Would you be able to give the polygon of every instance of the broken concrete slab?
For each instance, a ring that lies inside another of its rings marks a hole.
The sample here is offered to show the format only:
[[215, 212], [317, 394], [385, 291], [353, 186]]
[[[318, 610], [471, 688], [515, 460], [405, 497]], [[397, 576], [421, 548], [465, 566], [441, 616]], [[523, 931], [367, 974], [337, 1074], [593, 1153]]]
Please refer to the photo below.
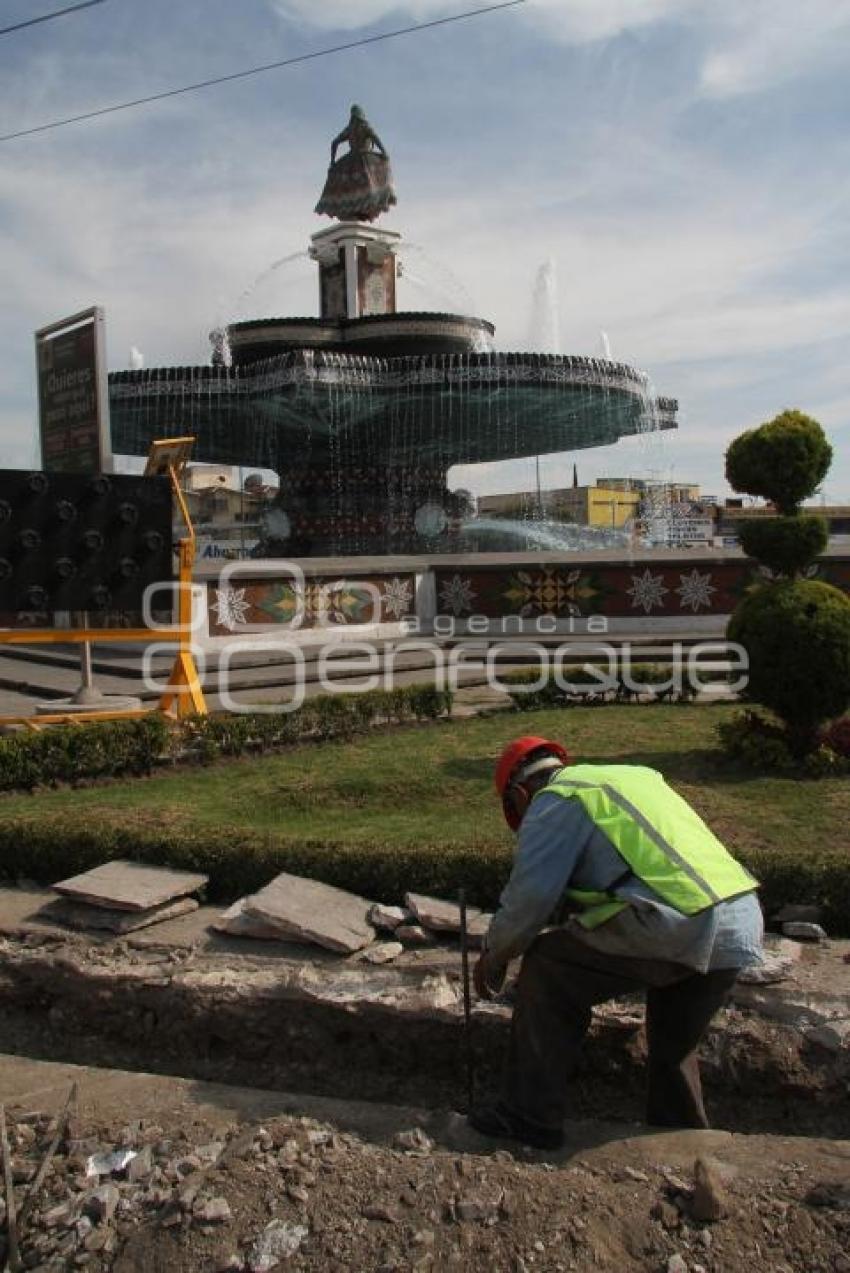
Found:
[[193, 912], [199, 908], [199, 901], [190, 897], [183, 897], [151, 908], [145, 911], [132, 911], [108, 908], [65, 898], [54, 899], [39, 911], [39, 917], [51, 922], [57, 922], [71, 928], [82, 930], [102, 930], [120, 935], [136, 931]]
[[432, 946], [435, 940], [433, 934], [427, 931], [421, 926], [417, 924], [405, 924], [399, 926], [395, 931], [396, 938], [407, 946]]
[[208, 881], [209, 876], [121, 860], [115, 860], [53, 885], [53, 890], [61, 895], [95, 906], [126, 911], [145, 911], [202, 889]]
[[376, 903], [371, 907], [368, 917], [370, 923], [378, 929], [391, 931], [410, 921], [412, 917], [410, 911], [402, 907], [385, 905], [381, 903]]
[[241, 898], [219, 916], [211, 922], [211, 927], [216, 931], [230, 935], [253, 939], [283, 941], [285, 939], [279, 928], [256, 916], [246, 912], [245, 905], [249, 898]]
[[782, 924], [789, 922], [820, 923], [823, 915], [823, 907], [815, 904], [800, 904], [786, 903], [772, 918], [772, 922]]
[[367, 919], [372, 903], [358, 896], [314, 880], [282, 873], [256, 894], [244, 899], [244, 913], [259, 919], [276, 929], [283, 938], [315, 944], [339, 953], [349, 954], [361, 949], [373, 942], [375, 931]]
[[[438, 932], [460, 933], [460, 907], [455, 903], [415, 893], [406, 893], [405, 904], [413, 913], [420, 925], [427, 929]], [[469, 924], [482, 914], [478, 908], [467, 908], [467, 920]]]
[[738, 972], [738, 981], [748, 984], [771, 984], [785, 979], [790, 976], [796, 963], [800, 960], [801, 948], [799, 943], [781, 937], [776, 941], [766, 944], [761, 964], [745, 967]]
[[801, 941], [821, 942], [827, 939], [827, 933], [820, 924], [811, 922], [797, 921], [789, 921], [782, 924], [782, 932], [785, 937], [791, 938]]
[[366, 949], [363, 956], [364, 960], [374, 965], [378, 965], [390, 962], [402, 954], [404, 950], [402, 943], [398, 941], [377, 942]]

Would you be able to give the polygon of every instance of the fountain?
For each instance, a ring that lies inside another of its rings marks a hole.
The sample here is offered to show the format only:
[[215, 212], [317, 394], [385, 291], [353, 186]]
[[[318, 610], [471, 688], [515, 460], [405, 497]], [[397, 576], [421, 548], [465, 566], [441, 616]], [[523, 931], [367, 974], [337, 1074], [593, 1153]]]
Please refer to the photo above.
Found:
[[[280, 491], [264, 522], [259, 554], [305, 558], [343, 555], [452, 552], [477, 541], [465, 504], [448, 490], [447, 473], [452, 466], [566, 452], [611, 443], [626, 435], [676, 427], [676, 401], [654, 396], [646, 374], [611, 359], [494, 351], [494, 326], [483, 318], [449, 313], [399, 312], [395, 301], [402, 235], [374, 224], [396, 201], [388, 154], [360, 108], [353, 108], [350, 123], [333, 143], [328, 179], [316, 210], [333, 217], [333, 224], [313, 234], [309, 253], [319, 272], [319, 316], [239, 320], [214, 333], [210, 366], [133, 369], [110, 374], [109, 391], [113, 451], [120, 454], [146, 455], [151, 439], [178, 432], [196, 435], [194, 460], [271, 469], [280, 475]], [[553, 268], [545, 267], [538, 284], [547, 297], [553, 289]], [[582, 536], [547, 538], [546, 547], [562, 550]], [[488, 527], [478, 526], [478, 541], [487, 539]], [[349, 150], [338, 160], [336, 150], [347, 143]]]

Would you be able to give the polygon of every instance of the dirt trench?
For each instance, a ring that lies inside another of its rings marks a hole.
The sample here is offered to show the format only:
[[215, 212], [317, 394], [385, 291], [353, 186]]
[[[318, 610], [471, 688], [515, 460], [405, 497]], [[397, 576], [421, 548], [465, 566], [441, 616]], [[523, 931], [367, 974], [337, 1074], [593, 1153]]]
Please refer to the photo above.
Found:
[[[432, 1108], [463, 1109], [466, 1101], [465, 1046], [457, 970], [451, 967], [435, 975], [398, 970], [361, 972], [323, 973], [302, 964], [293, 970], [249, 960], [226, 961], [172, 951], [130, 952], [116, 942], [100, 947], [81, 940], [30, 935], [0, 940], [0, 1051], [34, 1058], [173, 1075], [228, 1084]], [[752, 1012], [732, 1008], [720, 1014], [704, 1042], [702, 1063], [709, 1110], [714, 1126], [738, 1131], [850, 1138], [850, 1067], [845, 1049], [839, 1056], [811, 1045], [795, 1026], [769, 1021]], [[642, 1119], [645, 1049], [640, 1003], [614, 1004], [598, 1012], [572, 1087], [574, 1116], [638, 1123]], [[478, 1010], [472, 1023], [476, 1094], [484, 1097], [496, 1091], [508, 1037], [510, 1009]]]

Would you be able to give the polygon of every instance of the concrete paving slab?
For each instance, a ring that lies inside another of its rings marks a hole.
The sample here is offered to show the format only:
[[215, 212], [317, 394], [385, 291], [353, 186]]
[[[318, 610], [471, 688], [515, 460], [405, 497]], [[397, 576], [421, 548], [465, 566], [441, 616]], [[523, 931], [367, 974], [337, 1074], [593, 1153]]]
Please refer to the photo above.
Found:
[[138, 931], [170, 919], [194, 912], [199, 908], [199, 902], [190, 896], [171, 900], [143, 911], [120, 910], [74, 901], [69, 898], [60, 898], [48, 903], [43, 909], [47, 920], [80, 930], [101, 930], [120, 935]]
[[282, 935], [293, 939], [310, 942], [340, 953], [352, 953], [365, 947], [374, 939], [375, 933], [367, 918], [372, 902], [345, 891], [311, 880], [286, 873], [282, 873], [263, 889], [245, 900], [244, 912], [278, 928]]
[[137, 912], [146, 911], [182, 896], [196, 892], [207, 884], [208, 876], [197, 873], [184, 872], [117, 859], [55, 884], [54, 891], [78, 901], [111, 909]]
[[245, 906], [247, 898], [241, 898], [213, 920], [212, 926], [216, 931], [237, 937], [252, 938], [263, 941], [280, 941], [282, 937], [280, 929], [256, 916], [246, 913]]
[[[421, 926], [434, 932], [459, 933], [461, 925], [460, 916], [460, 908], [456, 903], [416, 893], [405, 893], [405, 904], [412, 912]], [[481, 916], [481, 910], [469, 906], [467, 910], [467, 920], [471, 924]]]

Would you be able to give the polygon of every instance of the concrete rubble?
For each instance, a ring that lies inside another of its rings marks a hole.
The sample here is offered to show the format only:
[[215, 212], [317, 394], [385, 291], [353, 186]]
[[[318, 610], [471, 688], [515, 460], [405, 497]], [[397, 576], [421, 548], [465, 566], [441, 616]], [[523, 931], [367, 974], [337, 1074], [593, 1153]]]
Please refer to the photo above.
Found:
[[782, 923], [782, 933], [786, 937], [801, 941], [821, 942], [827, 939], [827, 934], [823, 927], [817, 923], [796, 920]]
[[364, 950], [363, 957], [366, 962], [375, 965], [383, 964], [393, 960], [403, 953], [404, 947], [401, 942], [394, 941], [378, 942]]
[[369, 922], [378, 930], [395, 931], [399, 926], [410, 922], [412, 918], [411, 912], [407, 908], [376, 903], [370, 908], [368, 915]]
[[308, 1229], [302, 1225], [297, 1225], [274, 1219], [266, 1228], [256, 1241], [248, 1256], [246, 1266], [249, 1273], [268, 1273], [282, 1262], [296, 1254], [303, 1240], [308, 1234]]
[[[307, 1270], [370, 1269], [409, 1273], [494, 1269], [514, 1273], [634, 1269], [694, 1273], [741, 1268], [834, 1270], [845, 1273], [850, 1193], [843, 1170], [850, 1152], [849, 1142], [742, 1136], [721, 1132], [661, 1132], [599, 1140], [592, 1128], [572, 1125], [573, 1146], [559, 1155], [540, 1156], [518, 1146], [478, 1149], [476, 1135], [443, 1112], [338, 1103], [320, 1119], [269, 1110], [268, 1121], [234, 1122], [217, 1089], [212, 1104], [189, 1106], [173, 1092], [157, 1108], [157, 1121], [142, 1118], [121, 1124], [92, 1105], [88, 1123], [74, 1112], [61, 1131], [54, 1166], [37, 1188], [18, 1232], [23, 1268], [41, 1272], [86, 1268], [92, 1273], [149, 1273], [271, 1273], [291, 1267]], [[34, 1171], [58, 1127], [47, 1112], [11, 1105], [8, 1120], [13, 1156]], [[109, 1175], [92, 1181], [76, 1146], [93, 1141], [101, 1163], [117, 1164]], [[144, 1154], [151, 1168], [143, 1182], [130, 1179], [130, 1167]], [[18, 1215], [25, 1210], [28, 1185], [14, 1188]], [[96, 1071], [80, 1087], [88, 1104]], [[0, 1268], [6, 1255], [0, 1233]]]
[[820, 905], [786, 903], [772, 917], [771, 924], [780, 924], [798, 921], [808, 923], [821, 924], [823, 915], [823, 909]]
[[395, 931], [395, 935], [405, 946], [418, 947], [426, 947], [434, 944], [434, 936], [421, 925], [411, 923], [400, 925]]
[[[257, 894], [239, 899], [213, 921], [213, 929], [226, 935], [263, 940], [294, 941], [318, 945], [341, 954], [364, 952], [363, 958], [377, 966], [398, 957], [405, 948], [431, 947], [440, 939], [457, 939], [460, 932], [460, 908], [456, 903], [416, 893], [407, 893], [404, 907], [378, 903], [371, 904], [354, 894], [293, 875], [282, 874]], [[482, 946], [492, 915], [470, 907], [467, 914], [468, 945], [474, 949]], [[371, 944], [376, 932], [388, 935], [392, 939]]]
[[[417, 923], [424, 928], [435, 932], [456, 934], [460, 932], [461, 923], [459, 904], [416, 893], [407, 892], [404, 899], [406, 907], [412, 912]], [[467, 907], [467, 919], [469, 923], [482, 913], [478, 908]]]
[[762, 964], [748, 967], [741, 970], [738, 977], [740, 983], [753, 985], [770, 984], [784, 980], [791, 975], [794, 967], [799, 961], [801, 952], [799, 943], [783, 938], [766, 945]]

